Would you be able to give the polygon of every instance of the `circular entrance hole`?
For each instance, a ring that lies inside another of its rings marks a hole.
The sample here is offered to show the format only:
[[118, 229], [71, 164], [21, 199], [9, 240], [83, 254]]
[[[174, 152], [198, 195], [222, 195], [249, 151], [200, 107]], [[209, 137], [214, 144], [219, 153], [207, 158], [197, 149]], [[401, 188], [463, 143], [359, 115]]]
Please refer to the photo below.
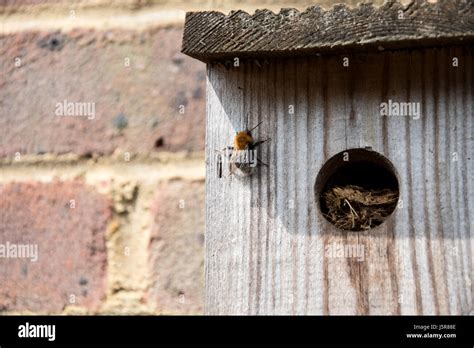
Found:
[[363, 149], [349, 149], [335, 155], [326, 162], [318, 173], [315, 186], [315, 192], [320, 211], [326, 219], [340, 229], [352, 231], [362, 231], [371, 229], [381, 224], [385, 219], [389, 217], [396, 208], [399, 196], [399, 185], [395, 168], [387, 158], [374, 151]]

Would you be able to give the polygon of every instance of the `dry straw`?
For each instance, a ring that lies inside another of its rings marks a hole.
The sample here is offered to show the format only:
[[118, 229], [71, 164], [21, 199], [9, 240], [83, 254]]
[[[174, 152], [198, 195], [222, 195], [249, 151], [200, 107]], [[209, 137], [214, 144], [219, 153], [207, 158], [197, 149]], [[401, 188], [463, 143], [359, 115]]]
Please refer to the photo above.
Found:
[[329, 189], [323, 194], [328, 210], [326, 217], [339, 228], [346, 230], [358, 231], [370, 229], [382, 223], [394, 210], [398, 200], [398, 191], [389, 189], [378, 190], [366, 189], [353, 185], [335, 186]]

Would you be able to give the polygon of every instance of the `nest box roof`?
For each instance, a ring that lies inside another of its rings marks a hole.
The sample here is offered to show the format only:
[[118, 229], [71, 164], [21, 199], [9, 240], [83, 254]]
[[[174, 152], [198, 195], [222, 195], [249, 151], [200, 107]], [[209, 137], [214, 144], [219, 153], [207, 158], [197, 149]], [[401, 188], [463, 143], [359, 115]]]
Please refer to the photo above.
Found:
[[394, 49], [451, 44], [464, 44], [474, 42], [474, 0], [439, 0], [435, 4], [422, 0], [415, 0], [405, 6], [395, 1], [390, 1], [379, 7], [364, 3], [354, 8], [350, 8], [345, 5], [336, 5], [330, 10], [325, 10], [318, 6], [309, 7], [303, 12], [293, 9], [283, 9], [277, 14], [265, 9], [256, 11], [252, 16], [243, 11], [234, 11], [226, 15], [216, 11], [202, 12], [187, 12], [183, 37], [182, 52], [190, 56], [205, 62], [237, 58], [261, 58], [302, 56], [328, 52], [341, 52], [377, 49]]

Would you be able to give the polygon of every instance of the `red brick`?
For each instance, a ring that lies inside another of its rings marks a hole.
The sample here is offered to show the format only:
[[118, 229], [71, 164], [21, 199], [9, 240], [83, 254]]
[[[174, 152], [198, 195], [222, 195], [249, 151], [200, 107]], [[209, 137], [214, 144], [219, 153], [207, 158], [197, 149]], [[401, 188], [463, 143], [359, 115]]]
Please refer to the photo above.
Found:
[[151, 211], [154, 216], [150, 247], [150, 259], [153, 281], [153, 285], [149, 293], [150, 301], [156, 303], [156, 310], [163, 313], [186, 314], [201, 314], [203, 309], [204, 271], [204, 253], [203, 249], [204, 237], [204, 181], [193, 182], [174, 180], [163, 184], [157, 188]]
[[[106, 283], [106, 260], [105, 237], [106, 225], [111, 215], [111, 210], [109, 200], [78, 181], [64, 183], [60, 182], [46, 183], [13, 183], [0, 186], [0, 244], [38, 244], [38, 258], [37, 263], [25, 258], [0, 258], [0, 311], [60, 312], [69, 302], [71, 293], [75, 295], [76, 305], [86, 307], [93, 310], [97, 308], [104, 296]], [[70, 199], [75, 199], [75, 209], [70, 208]]]
[[[204, 145], [205, 83], [205, 65], [179, 53], [183, 29], [170, 27], [149, 29], [144, 31], [77, 29], [67, 33], [55, 32], [22, 32], [0, 36], [0, 56], [2, 60], [0, 79], [0, 157], [14, 156], [15, 152], [37, 154], [46, 153], [109, 154], [119, 149], [133, 153], [146, 153], [156, 151], [202, 150]], [[56, 104], [65, 101], [95, 103], [95, 119], [89, 120], [85, 117], [60, 117], [55, 115]], [[15, 68], [15, 60], [19, 56], [22, 66]], [[185, 114], [179, 114], [179, 105], [185, 105]], [[125, 58], [130, 58], [130, 67], [125, 67]]]

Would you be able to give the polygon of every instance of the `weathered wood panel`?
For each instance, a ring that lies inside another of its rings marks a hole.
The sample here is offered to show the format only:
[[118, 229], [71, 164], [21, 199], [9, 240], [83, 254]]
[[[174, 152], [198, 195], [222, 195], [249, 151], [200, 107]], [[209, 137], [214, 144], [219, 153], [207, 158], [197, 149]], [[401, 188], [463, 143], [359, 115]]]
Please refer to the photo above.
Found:
[[252, 16], [243, 11], [234, 11], [228, 15], [218, 12], [188, 12], [186, 18], [183, 39], [182, 52], [198, 59], [208, 62], [216, 60], [233, 59], [234, 57], [247, 58], [277, 57], [315, 54], [330, 51], [356, 51], [383, 48], [389, 49], [452, 44], [464, 44], [474, 41], [474, 2], [464, 0], [439, 0], [435, 3], [424, 0], [416, 0], [405, 5], [393, 0], [379, 7], [366, 3], [361, 3], [358, 7], [350, 8], [343, 4], [335, 5], [333, 9], [324, 10], [318, 6], [312, 6], [302, 12], [295, 9], [283, 9], [277, 14], [267, 10], [257, 10]]
[[[206, 213], [206, 311], [210, 314], [467, 314], [472, 310], [474, 186], [473, 164], [474, 132], [473, 51], [469, 46], [351, 55], [349, 68], [342, 65], [342, 56], [305, 58], [241, 63], [240, 67], [227, 68], [220, 64], [209, 64], [206, 149], [207, 174]], [[329, 158], [345, 149], [369, 146], [392, 161], [399, 176], [402, 205], [383, 224], [367, 232], [346, 232], [338, 230], [322, 216], [316, 203], [314, 188], [318, 171]], [[262, 148], [263, 160], [270, 165], [249, 178], [230, 177], [217, 179], [215, 151], [229, 145], [235, 132], [261, 121], [262, 125], [256, 131], [256, 137], [273, 139]], [[380, 103], [389, 100], [421, 103], [421, 116], [417, 120], [407, 117], [380, 117]], [[332, 243], [364, 245], [364, 259], [327, 257], [325, 251]], [[452, 67], [453, 56], [459, 58], [459, 67]], [[294, 114], [290, 114], [290, 106], [294, 106]]]

